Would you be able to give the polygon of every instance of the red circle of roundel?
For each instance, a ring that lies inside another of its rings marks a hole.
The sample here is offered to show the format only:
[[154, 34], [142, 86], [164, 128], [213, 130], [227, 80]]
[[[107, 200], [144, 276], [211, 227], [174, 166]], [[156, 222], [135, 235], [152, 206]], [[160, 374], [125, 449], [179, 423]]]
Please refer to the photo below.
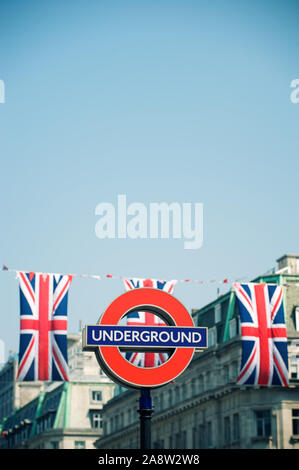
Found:
[[[127, 386], [140, 387], [157, 387], [172, 381], [183, 372], [190, 362], [193, 356], [194, 348], [177, 348], [169, 359], [161, 365], [153, 368], [142, 368], [135, 366], [127, 361], [122, 355], [117, 347], [103, 346], [99, 346], [98, 351], [98, 355], [107, 372], [111, 374], [114, 378]], [[176, 298], [162, 290], [147, 288], [137, 288], [123, 294], [114, 300], [106, 310], [99, 321], [99, 325], [117, 325], [119, 321], [124, 315], [130, 311], [135, 310], [143, 311], [152, 307], [154, 312], [155, 307], [165, 312], [172, 319], [176, 326], [194, 326], [191, 316], [186, 309]]]

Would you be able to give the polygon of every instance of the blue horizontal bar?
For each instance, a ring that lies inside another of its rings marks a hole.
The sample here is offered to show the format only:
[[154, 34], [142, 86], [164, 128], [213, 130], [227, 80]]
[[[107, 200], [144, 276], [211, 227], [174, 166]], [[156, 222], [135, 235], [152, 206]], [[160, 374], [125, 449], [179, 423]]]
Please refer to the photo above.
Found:
[[86, 342], [85, 346], [89, 347], [106, 346], [113, 346], [135, 348], [157, 348], [157, 349], [182, 347], [203, 348], [207, 348], [207, 328], [201, 327], [187, 327], [165, 326], [129, 326], [123, 325], [119, 326], [115, 325], [90, 325], [86, 327]]

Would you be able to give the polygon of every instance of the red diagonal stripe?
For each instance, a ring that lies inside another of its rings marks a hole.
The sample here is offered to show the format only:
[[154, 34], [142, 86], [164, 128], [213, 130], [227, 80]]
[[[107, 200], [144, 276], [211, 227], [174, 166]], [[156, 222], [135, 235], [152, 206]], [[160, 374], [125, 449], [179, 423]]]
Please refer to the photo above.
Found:
[[274, 307], [273, 307], [271, 315], [271, 319], [273, 319], [274, 315], [275, 317], [277, 307], [279, 304], [281, 300], [282, 294], [282, 290], [280, 287], [280, 293]]
[[25, 275], [21, 272], [19, 274], [25, 284], [28, 291], [33, 301], [35, 300], [34, 296], [32, 292], [32, 288], [30, 284], [29, 284]]
[[247, 364], [245, 368], [243, 369], [238, 378], [237, 381], [240, 381], [247, 371], [251, 365], [251, 364], [254, 359], [256, 352], [256, 344], [255, 344], [253, 349], [251, 353], [252, 355], [250, 360]]
[[164, 357], [162, 353], [158, 353], [161, 361], [163, 364], [166, 360]]
[[19, 364], [18, 376], [18, 378], [24, 366], [27, 361], [28, 356], [29, 356], [34, 344], [35, 340], [35, 336], [32, 336], [32, 338], [26, 354], [23, 358], [23, 359], [20, 365]]
[[65, 381], [68, 381], [68, 378], [64, 369], [61, 363], [60, 362], [60, 361], [54, 348], [54, 346], [52, 350], [52, 351], [57, 365]]
[[244, 292], [242, 287], [241, 286], [239, 287], [238, 285], [238, 290], [239, 294], [241, 294], [249, 305], [252, 307], [252, 301], [247, 293], [248, 292]]
[[132, 359], [131, 357], [130, 362], [134, 363], [134, 362], [136, 358], [138, 353], [136, 352], [132, 355]]
[[64, 287], [57, 298], [53, 306], [53, 313], [55, 310], [57, 305], [62, 297], [65, 293], [65, 292], [68, 288], [70, 281], [70, 279], [64, 286]]
[[287, 382], [283, 372], [277, 359], [274, 354], [274, 361], [277, 368], [279, 372], [279, 375], [282, 381], [284, 386], [288, 386], [288, 382]]
[[130, 282], [127, 281], [127, 279], [124, 279], [125, 284], [129, 287], [128, 288], [132, 290], [133, 288], [130, 283]]

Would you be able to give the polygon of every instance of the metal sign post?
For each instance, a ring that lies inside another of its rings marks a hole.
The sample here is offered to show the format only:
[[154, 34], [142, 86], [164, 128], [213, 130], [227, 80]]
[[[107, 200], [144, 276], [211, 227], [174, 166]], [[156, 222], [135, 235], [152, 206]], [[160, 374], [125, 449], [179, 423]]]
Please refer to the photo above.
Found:
[[139, 407], [138, 412], [140, 416], [140, 449], [151, 449], [151, 418], [153, 411], [152, 405], [152, 401], [149, 388], [145, 389], [141, 389], [141, 392], [139, 400]]

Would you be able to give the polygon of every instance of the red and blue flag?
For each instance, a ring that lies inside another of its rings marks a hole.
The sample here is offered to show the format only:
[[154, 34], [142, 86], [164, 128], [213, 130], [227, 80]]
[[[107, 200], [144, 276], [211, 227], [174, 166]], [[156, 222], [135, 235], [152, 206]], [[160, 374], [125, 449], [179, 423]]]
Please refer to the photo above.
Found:
[[288, 386], [289, 381], [288, 376], [288, 366], [287, 333], [284, 315], [282, 286], [262, 283], [264, 284], [249, 283], [247, 284], [235, 283], [234, 288], [238, 302], [241, 324], [242, 352], [240, 373], [236, 383], [240, 385], [244, 384], [272, 386]]
[[68, 292], [72, 277], [68, 275], [18, 272], [20, 292], [20, 332], [18, 381], [68, 381], [67, 340], [67, 310]]
[[[126, 353], [125, 357], [130, 362], [136, 366], [145, 368], [154, 367], [161, 365], [167, 361], [169, 357], [168, 353], [158, 352], [157, 353], [151, 352], [135, 352], [131, 353]], [[148, 279], [132, 278], [134, 279], [124, 279], [124, 283], [126, 290], [131, 290], [137, 288], [149, 287], [163, 290], [172, 294], [176, 280], [168, 281]], [[127, 315], [127, 325], [134, 326], [164, 326], [165, 322], [156, 315], [149, 312], [133, 312]]]

